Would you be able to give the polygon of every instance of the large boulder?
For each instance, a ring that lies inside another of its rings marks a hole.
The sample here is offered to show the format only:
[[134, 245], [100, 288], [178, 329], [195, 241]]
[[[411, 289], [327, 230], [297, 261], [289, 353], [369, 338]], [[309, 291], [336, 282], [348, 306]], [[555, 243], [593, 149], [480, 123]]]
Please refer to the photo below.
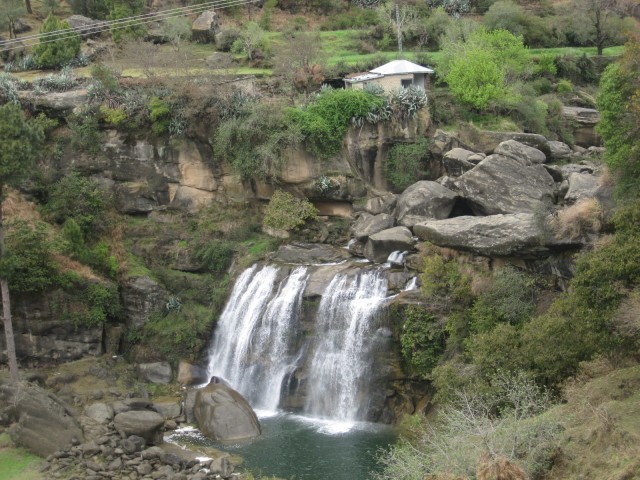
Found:
[[564, 198], [566, 204], [571, 204], [575, 203], [580, 199], [596, 197], [599, 190], [599, 181], [597, 177], [589, 173], [583, 173], [573, 172], [568, 175], [568, 180], [569, 188]]
[[472, 169], [476, 165], [468, 160], [468, 159], [476, 154], [472, 151], [461, 148], [454, 148], [446, 153], [443, 157], [443, 166], [448, 176], [457, 177]]
[[543, 211], [554, 199], [554, 180], [542, 165], [531, 165], [526, 159], [518, 159], [501, 155], [490, 155], [472, 170], [461, 176], [456, 182], [458, 189], [462, 192], [475, 215], [489, 215], [513, 213], [530, 213]]
[[88, 103], [89, 99], [88, 89], [77, 89], [63, 92], [48, 92], [40, 95], [32, 91], [22, 91], [18, 92], [19, 98], [25, 102], [27, 102], [37, 111], [43, 111], [49, 115], [59, 117], [63, 117], [84, 106]]
[[458, 134], [460, 139], [468, 144], [470, 149], [478, 152], [482, 152], [488, 155], [494, 153], [494, 151], [500, 143], [510, 140], [514, 140], [542, 151], [546, 155], [550, 155], [550, 150], [547, 139], [542, 135], [530, 133], [489, 131], [490, 130], [481, 130], [471, 126], [460, 128]]
[[81, 34], [84, 38], [98, 36], [105, 30], [106, 23], [98, 20], [95, 20], [85, 16], [76, 14], [68, 17], [65, 20], [73, 30]]
[[407, 227], [399, 226], [379, 232], [369, 237], [365, 246], [364, 255], [367, 259], [377, 263], [381, 263], [385, 262], [391, 253], [397, 251], [409, 251], [413, 249], [414, 243], [411, 232]]
[[555, 239], [548, 231], [544, 218], [540, 219], [532, 213], [519, 213], [506, 215], [494, 215], [483, 217], [473, 217], [465, 216], [442, 220], [427, 221], [414, 226], [414, 232], [421, 239], [442, 247], [451, 248], [468, 251], [481, 255], [490, 256], [509, 256], [513, 255], [534, 256], [544, 252], [555, 246], [563, 246], [562, 242]]
[[163, 416], [156, 412], [145, 410], [132, 410], [116, 414], [114, 421], [115, 428], [124, 438], [133, 435], [144, 438], [147, 444], [157, 445], [163, 442], [163, 432], [164, 420]]
[[172, 370], [170, 364], [167, 362], [154, 362], [152, 363], [144, 363], [138, 364], [136, 368], [139, 379], [146, 382], [161, 384], [167, 384], [171, 382], [172, 378]]
[[199, 385], [208, 382], [209, 378], [205, 369], [197, 365], [194, 365], [181, 359], [178, 366], [177, 382], [183, 385]]
[[382, 213], [378, 215], [365, 217], [354, 225], [353, 230], [354, 236], [357, 240], [362, 241], [369, 237], [369, 236], [379, 232], [393, 227], [395, 223], [394, 216]]
[[0, 423], [7, 425], [12, 424], [9, 434], [15, 443], [41, 456], [45, 457], [74, 443], [84, 442], [83, 433], [73, 411], [56, 396], [35, 385], [19, 383], [21, 384], [0, 384]]
[[456, 194], [435, 181], [420, 181], [407, 188], [401, 195], [398, 201], [394, 214], [400, 225], [410, 227], [419, 222], [429, 219], [438, 219], [447, 218], [451, 212], [455, 204], [457, 198]]
[[238, 392], [221, 383], [213, 383], [204, 388], [197, 391], [195, 399], [194, 414], [199, 428], [203, 434], [214, 441], [231, 442], [246, 440], [257, 437], [261, 434], [261, 428], [257, 416], [248, 403]]
[[114, 411], [113, 407], [104, 403], [94, 403], [87, 406], [84, 411], [84, 415], [94, 420], [100, 424], [108, 424], [114, 417]]
[[497, 154], [513, 158], [517, 160], [525, 160], [528, 164], [532, 165], [545, 163], [546, 157], [544, 153], [536, 148], [524, 144], [514, 140], [508, 140], [499, 144], [494, 151], [494, 154]]
[[565, 107], [563, 109], [563, 115], [573, 127], [574, 144], [584, 147], [596, 146], [600, 145], [600, 139], [595, 128], [600, 119], [600, 113], [594, 109], [578, 107]]
[[383, 213], [391, 214], [394, 209], [396, 205], [398, 195], [391, 193], [380, 196], [371, 198], [367, 200], [365, 207], [365, 211], [373, 215], [377, 215]]
[[557, 161], [558, 160], [565, 160], [571, 157], [572, 151], [570, 147], [565, 143], [558, 141], [550, 141], [548, 142], [550, 149], [550, 154], [551, 160]]
[[216, 33], [220, 30], [218, 13], [212, 10], [207, 10], [199, 15], [192, 24], [192, 37], [197, 41], [205, 43], [210, 42], [214, 42]]

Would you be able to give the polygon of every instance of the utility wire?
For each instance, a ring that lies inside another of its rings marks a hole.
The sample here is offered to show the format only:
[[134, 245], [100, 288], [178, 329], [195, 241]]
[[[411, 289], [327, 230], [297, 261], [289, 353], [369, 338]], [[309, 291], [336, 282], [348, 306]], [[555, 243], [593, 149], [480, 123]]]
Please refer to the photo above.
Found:
[[[16, 39], [0, 42], [0, 52], [9, 51], [14, 49], [59, 41], [73, 34], [93, 34], [133, 27], [149, 23], [153, 23], [171, 18], [177, 18], [195, 13], [200, 13], [212, 8], [225, 8], [258, 2], [258, 0], [220, 0], [222, 1], [208, 3], [190, 7], [183, 7], [177, 11], [163, 11], [155, 13], [129, 17], [108, 22], [101, 22], [98, 25], [85, 27], [76, 30], [64, 29]], [[22, 43], [27, 37], [28, 39], [26, 44]], [[36, 41], [44, 38], [46, 41]], [[57, 37], [49, 40], [49, 37]]]
[[[211, 6], [215, 8], [221, 3], [221, 0], [215, 0], [206, 3], [161, 11], [144, 14], [107, 21], [98, 21], [94, 24], [72, 30], [76, 33], [91, 33], [92, 30], [103, 28], [107, 26], [116, 25], [122, 23], [132, 22], [138, 19], [145, 19], [151, 17], [156, 18], [160, 18], [164, 16], [169, 16], [186, 11], [193, 11], [203, 9], [207, 9]], [[25, 36], [19, 38], [0, 41], [0, 46], [25, 40], [37, 39], [45, 37], [59, 35], [66, 35], [70, 33], [68, 28], [59, 30]]]

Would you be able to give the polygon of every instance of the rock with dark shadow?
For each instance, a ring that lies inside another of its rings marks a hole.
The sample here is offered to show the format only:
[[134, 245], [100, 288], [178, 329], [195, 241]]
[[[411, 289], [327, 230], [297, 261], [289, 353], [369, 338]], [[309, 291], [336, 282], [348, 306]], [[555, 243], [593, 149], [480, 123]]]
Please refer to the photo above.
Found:
[[214, 441], [229, 442], [248, 440], [261, 435], [261, 426], [255, 413], [246, 400], [237, 392], [231, 388], [221, 383], [211, 383], [206, 387], [197, 391], [195, 399], [194, 414], [199, 428], [203, 434]]
[[123, 437], [127, 437], [133, 435], [144, 438], [147, 444], [156, 445], [162, 443], [163, 437], [164, 418], [159, 414], [155, 412], [146, 410], [133, 410], [117, 414], [114, 419], [114, 424], [115, 428]]
[[457, 195], [437, 182], [431, 181], [419, 181], [406, 189], [399, 198], [394, 214], [399, 224], [407, 227], [411, 227], [416, 223], [429, 219], [442, 219], [448, 217], [455, 204]]
[[409, 251], [413, 250], [414, 243], [411, 232], [408, 228], [400, 226], [385, 230], [370, 236], [365, 246], [364, 253], [365, 257], [370, 260], [377, 263], [381, 263], [385, 262], [391, 253], [395, 251]]

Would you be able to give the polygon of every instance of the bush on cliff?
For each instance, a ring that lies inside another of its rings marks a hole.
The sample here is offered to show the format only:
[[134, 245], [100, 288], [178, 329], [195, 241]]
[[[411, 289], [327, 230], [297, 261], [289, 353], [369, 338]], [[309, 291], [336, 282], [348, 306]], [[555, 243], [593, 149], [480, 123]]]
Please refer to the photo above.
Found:
[[316, 219], [317, 211], [313, 205], [307, 199], [299, 199], [287, 192], [277, 190], [273, 195], [267, 207], [264, 218], [264, 225], [272, 228], [286, 230], [292, 230], [305, 224], [309, 220]]
[[52, 37], [45, 37], [41, 39], [41, 43], [34, 48], [34, 56], [39, 67], [47, 69], [56, 68], [67, 64], [79, 54], [81, 41], [80, 36], [72, 30], [68, 23], [57, 19], [54, 15], [49, 15], [43, 24], [40, 33], [45, 34], [58, 31], [67, 31], [70, 33], [66, 33]]

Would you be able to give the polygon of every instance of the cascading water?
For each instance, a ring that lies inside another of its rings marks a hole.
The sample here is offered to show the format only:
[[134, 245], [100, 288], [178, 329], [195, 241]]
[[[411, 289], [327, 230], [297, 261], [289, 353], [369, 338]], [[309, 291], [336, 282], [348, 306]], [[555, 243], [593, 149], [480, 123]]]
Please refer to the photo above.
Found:
[[297, 354], [292, 348], [303, 293], [308, 275], [305, 268], [299, 267], [293, 270], [289, 276], [278, 285], [278, 268], [271, 266], [259, 267], [255, 265], [242, 273], [237, 281], [231, 296], [220, 318], [214, 340], [211, 346], [208, 373], [223, 378], [247, 398], [255, 408], [273, 411], [278, 407], [283, 379], [296, 366]]
[[312, 357], [308, 375], [309, 389], [307, 398], [306, 411], [313, 416], [350, 421], [363, 419], [368, 407], [368, 389], [372, 355], [375, 345], [374, 338], [382, 311], [381, 307], [387, 295], [387, 280], [382, 270], [373, 270], [360, 273], [356, 276], [336, 275], [323, 294], [317, 315], [317, 343]]

